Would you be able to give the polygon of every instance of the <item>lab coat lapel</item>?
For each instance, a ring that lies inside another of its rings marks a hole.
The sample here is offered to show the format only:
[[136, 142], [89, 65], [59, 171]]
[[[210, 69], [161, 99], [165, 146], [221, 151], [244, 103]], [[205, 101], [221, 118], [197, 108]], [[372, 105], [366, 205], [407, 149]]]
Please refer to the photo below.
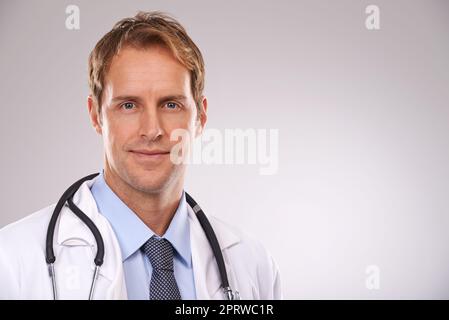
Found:
[[[221, 289], [221, 278], [216, 261], [209, 243], [196, 215], [189, 205], [188, 209], [189, 213], [190, 235], [191, 240], [192, 260], [196, 293], [197, 300], [223, 299], [224, 295]], [[240, 241], [239, 237], [228, 229], [222, 231], [222, 226], [214, 223], [213, 219], [209, 219], [218, 239], [224, 258], [227, 272], [229, 277], [230, 271], [230, 267], [225, 254], [225, 250], [231, 246], [236, 244]]]
[[[127, 297], [122, 261], [121, 251], [118, 242], [110, 225], [104, 216], [99, 213], [94, 199], [91, 193], [90, 188], [95, 179], [83, 183], [73, 197], [73, 202], [92, 220], [99, 230], [104, 240], [105, 250], [104, 262], [100, 269], [100, 275], [110, 282], [106, 294], [101, 298], [108, 299], [126, 299]], [[70, 210], [66, 204], [61, 211], [57, 236], [57, 244], [61, 247], [66, 246], [83, 245], [87, 245], [92, 247], [94, 253], [97, 251], [95, 239], [88, 227]], [[93, 273], [95, 267], [94, 263], [92, 258], [91, 268]]]
[[[103, 237], [105, 246], [105, 254], [104, 263], [100, 270], [100, 275], [110, 282], [106, 294], [99, 296], [104, 299], [127, 299], [127, 295], [120, 247], [112, 229], [106, 218], [99, 213], [94, 199], [89, 189], [95, 180], [89, 180], [82, 184], [73, 197], [73, 201], [96, 225]], [[209, 243], [196, 215], [188, 205], [192, 260], [197, 299], [201, 300], [216, 299], [223, 299], [224, 295], [221, 289], [221, 279], [216, 261]], [[55, 245], [59, 245], [59, 248], [72, 245], [90, 245], [96, 253], [96, 242], [91, 232], [68, 207], [64, 206], [61, 213], [55, 236]], [[227, 255], [226, 250], [240, 242], [240, 238], [230, 229], [212, 219], [209, 219], [218, 239], [223, 255], [228, 276], [231, 286], [236, 289]], [[91, 268], [93, 273], [94, 264], [92, 259]]]

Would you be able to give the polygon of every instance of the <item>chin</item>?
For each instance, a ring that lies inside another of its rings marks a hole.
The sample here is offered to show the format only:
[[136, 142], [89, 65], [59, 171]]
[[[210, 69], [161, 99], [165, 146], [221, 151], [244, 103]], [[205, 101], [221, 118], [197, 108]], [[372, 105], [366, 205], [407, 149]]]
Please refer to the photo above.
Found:
[[155, 170], [154, 171], [138, 170], [141, 172], [132, 171], [128, 176], [127, 182], [135, 189], [145, 193], [158, 193], [162, 191], [168, 187], [172, 179], [169, 173], [162, 172]]

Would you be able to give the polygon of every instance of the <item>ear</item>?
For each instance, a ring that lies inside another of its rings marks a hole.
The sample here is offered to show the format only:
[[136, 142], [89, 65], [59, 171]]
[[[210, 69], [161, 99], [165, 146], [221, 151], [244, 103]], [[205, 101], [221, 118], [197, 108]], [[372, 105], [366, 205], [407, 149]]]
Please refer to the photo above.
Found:
[[98, 134], [102, 135], [101, 119], [101, 115], [99, 115], [98, 108], [96, 103], [90, 94], [87, 98], [87, 105], [90, 118], [92, 125]]
[[202, 102], [202, 107], [200, 108], [201, 112], [197, 121], [197, 125], [196, 129], [195, 138], [199, 136], [202, 132], [204, 128], [207, 121], [207, 112], [208, 102], [206, 97], [204, 95], [202, 98], [201, 104]]

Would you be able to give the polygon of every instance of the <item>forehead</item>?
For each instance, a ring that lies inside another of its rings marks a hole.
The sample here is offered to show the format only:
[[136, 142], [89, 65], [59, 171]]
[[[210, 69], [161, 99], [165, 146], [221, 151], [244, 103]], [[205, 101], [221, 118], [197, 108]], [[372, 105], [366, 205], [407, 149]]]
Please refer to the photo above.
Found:
[[188, 69], [178, 61], [168, 49], [160, 46], [153, 46], [143, 49], [138, 49], [128, 46], [121, 49], [117, 55], [113, 57], [105, 79], [105, 85], [116, 94], [134, 94], [138, 95], [146, 93], [152, 93], [171, 94], [176, 91], [187, 95], [190, 91], [190, 74]]

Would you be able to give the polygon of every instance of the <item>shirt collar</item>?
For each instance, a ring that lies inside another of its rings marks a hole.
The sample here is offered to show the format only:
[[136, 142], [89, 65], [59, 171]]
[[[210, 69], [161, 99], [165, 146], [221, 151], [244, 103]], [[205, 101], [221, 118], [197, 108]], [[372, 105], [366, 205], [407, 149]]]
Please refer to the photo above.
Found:
[[[112, 190], [107, 184], [102, 171], [91, 187], [91, 192], [96, 202], [100, 213], [106, 217], [110, 223], [117, 237], [122, 252], [123, 262], [138, 250], [150, 238], [156, 234], [149, 228], [143, 222]], [[186, 198], [183, 190], [180, 202], [169, 226], [162, 238], [169, 240], [176, 252], [187, 266], [191, 266], [190, 232]]]

